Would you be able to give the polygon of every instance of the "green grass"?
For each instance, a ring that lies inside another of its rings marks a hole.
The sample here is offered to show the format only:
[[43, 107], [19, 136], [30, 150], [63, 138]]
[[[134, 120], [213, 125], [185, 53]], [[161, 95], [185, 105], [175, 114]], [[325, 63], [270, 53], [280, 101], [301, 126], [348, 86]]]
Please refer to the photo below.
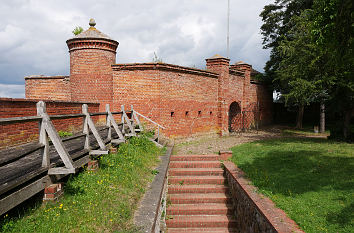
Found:
[[299, 129], [291, 128], [284, 129], [282, 130], [282, 134], [285, 136], [293, 136], [291, 135], [298, 136], [328, 136], [330, 135], [330, 131], [328, 130], [325, 131], [325, 133], [315, 133], [313, 127], [304, 127], [303, 129]]
[[147, 183], [150, 182], [156, 173], [153, 168], [158, 163], [158, 155], [162, 152], [157, 147], [144, 136], [140, 137], [133, 137], [127, 143], [120, 146], [117, 154], [111, 154], [100, 157], [100, 170], [96, 172], [85, 171], [69, 178], [64, 187], [64, 197], [57, 203], [42, 204], [38, 202], [25, 212], [19, 216], [15, 214], [5, 215], [0, 223], [0, 232], [136, 232], [138, 231], [132, 223], [132, 218], [138, 202], [144, 193]]
[[342, 233], [354, 232], [354, 144], [343, 143], [328, 141], [324, 139], [302, 138], [282, 138], [249, 143], [238, 146], [232, 148], [233, 154], [231, 160], [241, 168], [247, 175], [260, 192], [271, 198], [275, 202], [277, 206], [285, 211], [289, 217], [296, 221], [305, 232], [344, 232]]
[[62, 131], [60, 130], [58, 131], [59, 137], [66, 137], [71, 136], [74, 134], [72, 132]]

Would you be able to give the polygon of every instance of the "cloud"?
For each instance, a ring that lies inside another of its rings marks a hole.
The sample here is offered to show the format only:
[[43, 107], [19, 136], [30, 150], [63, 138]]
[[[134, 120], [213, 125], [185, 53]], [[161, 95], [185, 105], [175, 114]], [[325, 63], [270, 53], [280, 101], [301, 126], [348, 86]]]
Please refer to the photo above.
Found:
[[[181, 65], [203, 68], [205, 64], [205, 59], [217, 53], [226, 56], [227, 8], [227, 1], [213, 0], [171, 0], [167, 1], [159, 0], [144, 1], [88, 0], [63, 1], [49, 0], [14, 0], [3, 2], [0, 6], [0, 13], [2, 17], [0, 28], [0, 84], [6, 84], [10, 89], [15, 85], [24, 85], [24, 76], [37, 74], [52, 75], [69, 75], [69, 55], [65, 41], [73, 36], [71, 32], [77, 25], [87, 29], [89, 18], [95, 18], [98, 29], [120, 43], [117, 52], [117, 63], [144, 62], [152, 62], [154, 51], [165, 62]], [[261, 71], [269, 55], [268, 51], [262, 50], [261, 39], [259, 32], [261, 21], [259, 15], [264, 5], [271, 3], [271, 0], [253, 0], [251, 4], [245, 1], [237, 0], [231, 0], [230, 14], [230, 56], [231, 62], [242, 60], [251, 64], [257, 69]], [[20, 95], [15, 86], [13, 92]]]
[[0, 97], [15, 98], [24, 98], [25, 96], [25, 86], [23, 85], [14, 85], [0, 84]]

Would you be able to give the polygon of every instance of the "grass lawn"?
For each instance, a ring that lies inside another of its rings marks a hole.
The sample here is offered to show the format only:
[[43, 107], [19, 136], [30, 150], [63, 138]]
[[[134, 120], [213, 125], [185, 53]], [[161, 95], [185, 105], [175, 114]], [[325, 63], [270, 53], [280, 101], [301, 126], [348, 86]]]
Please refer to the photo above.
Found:
[[283, 209], [305, 232], [341, 232], [345, 233], [354, 232], [354, 144], [336, 142], [323, 139], [288, 137], [289, 138], [274, 139], [254, 142], [241, 145], [232, 148], [233, 154], [231, 160], [241, 168], [247, 175], [260, 192], [271, 198], [279, 208]]
[[153, 168], [158, 162], [158, 156], [162, 151], [158, 148], [144, 136], [140, 137], [133, 137], [126, 144], [122, 144], [119, 148], [118, 153], [106, 155], [102, 156], [100, 160], [100, 170], [96, 172], [85, 171], [69, 178], [64, 187], [64, 197], [57, 203], [42, 204], [38, 201], [30, 207], [25, 205], [27, 211], [14, 213], [14, 211], [8, 215], [3, 216], [0, 222], [0, 231], [3, 232], [137, 232], [138, 230], [133, 226], [132, 221], [133, 215], [139, 200], [145, 192], [145, 188], [148, 182], [152, 180], [154, 172]]

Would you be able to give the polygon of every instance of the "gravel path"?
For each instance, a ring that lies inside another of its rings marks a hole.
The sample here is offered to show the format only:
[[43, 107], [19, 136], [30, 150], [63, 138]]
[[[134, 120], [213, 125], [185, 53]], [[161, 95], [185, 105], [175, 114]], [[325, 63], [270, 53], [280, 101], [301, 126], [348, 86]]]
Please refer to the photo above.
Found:
[[277, 128], [266, 128], [258, 131], [253, 130], [245, 132], [239, 133], [234, 133], [229, 136], [220, 137], [217, 135], [213, 135], [198, 137], [190, 138], [178, 141], [175, 142], [175, 146], [172, 154], [217, 154], [221, 150], [228, 150], [233, 146], [253, 141], [270, 138], [281, 137], [281, 129]]

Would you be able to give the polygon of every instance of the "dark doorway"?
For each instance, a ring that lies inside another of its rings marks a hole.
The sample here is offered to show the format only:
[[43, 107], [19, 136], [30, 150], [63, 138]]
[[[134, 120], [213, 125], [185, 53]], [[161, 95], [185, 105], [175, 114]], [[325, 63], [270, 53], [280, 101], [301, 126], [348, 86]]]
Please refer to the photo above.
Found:
[[235, 102], [232, 102], [229, 109], [229, 132], [233, 132], [238, 131], [242, 129], [242, 118], [241, 109], [239, 103]]

